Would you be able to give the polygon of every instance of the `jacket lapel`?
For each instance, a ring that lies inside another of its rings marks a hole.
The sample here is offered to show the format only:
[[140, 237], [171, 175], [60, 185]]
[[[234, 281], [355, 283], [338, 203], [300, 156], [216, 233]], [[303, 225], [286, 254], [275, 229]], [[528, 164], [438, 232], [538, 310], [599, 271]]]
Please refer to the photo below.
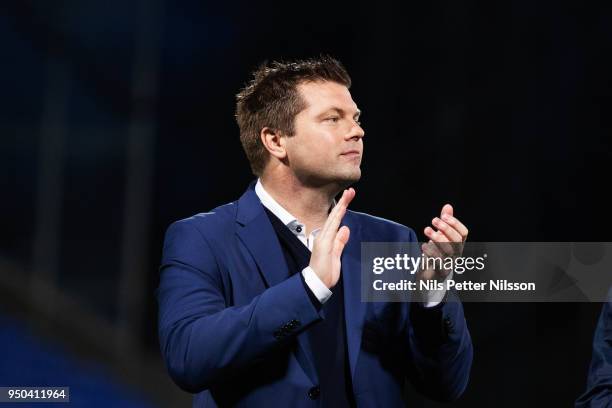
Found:
[[[254, 190], [254, 182], [238, 201], [236, 220], [238, 224], [237, 235], [254, 259], [261, 275], [268, 287], [276, 285], [289, 277], [289, 273], [278, 238], [262, 205]], [[312, 357], [312, 352], [308, 340], [308, 336], [304, 332], [297, 336], [298, 344], [296, 351], [296, 358], [313, 384], [318, 384], [318, 379]]]
[[345, 318], [347, 338], [348, 353], [351, 372], [351, 376], [354, 377], [357, 360], [361, 346], [362, 333], [367, 303], [361, 302], [361, 241], [360, 226], [351, 212], [347, 211], [342, 224], [348, 226], [350, 230], [350, 235], [348, 243], [344, 249], [341, 261], [342, 263], [342, 274], [345, 292], [344, 296]]

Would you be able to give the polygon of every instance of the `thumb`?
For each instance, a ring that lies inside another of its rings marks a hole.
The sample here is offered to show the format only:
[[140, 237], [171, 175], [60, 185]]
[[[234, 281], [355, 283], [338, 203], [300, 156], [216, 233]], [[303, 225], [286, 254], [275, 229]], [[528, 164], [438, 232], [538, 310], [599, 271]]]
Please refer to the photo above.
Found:
[[332, 252], [335, 257], [340, 257], [345, 246], [349, 239], [350, 235], [350, 229], [346, 226], [342, 226], [338, 231], [335, 238]]

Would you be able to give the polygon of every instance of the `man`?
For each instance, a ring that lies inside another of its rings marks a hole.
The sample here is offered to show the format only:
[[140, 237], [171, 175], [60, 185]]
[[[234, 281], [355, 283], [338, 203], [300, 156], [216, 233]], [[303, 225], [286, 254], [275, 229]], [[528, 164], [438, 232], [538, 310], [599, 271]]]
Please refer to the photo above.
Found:
[[[356, 192], [348, 186], [360, 179], [364, 132], [359, 123], [360, 113], [349, 92], [351, 80], [340, 62], [326, 56], [318, 59], [285, 63], [275, 62], [257, 69], [250, 84], [238, 94], [236, 112], [241, 141], [257, 179], [237, 201], [174, 223], [166, 233], [158, 292], [160, 345], [171, 377], [183, 389], [196, 394], [193, 406], [334, 406], [402, 406], [402, 391], [406, 377], [427, 396], [442, 400], [457, 399], [467, 385], [472, 358], [472, 346], [460, 303], [452, 300], [451, 292], [437, 299], [425, 296], [420, 303], [365, 303], [360, 300], [360, 244], [368, 241], [417, 242], [416, 235], [410, 228], [379, 218], [346, 210]], [[452, 206], [446, 205], [432, 227], [424, 229], [431, 241], [422, 248], [428, 256], [442, 253], [435, 243], [464, 243], [468, 230], [453, 215]], [[440, 271], [420, 271], [419, 279], [446, 278]], [[333, 198], [342, 191], [339, 201]]]

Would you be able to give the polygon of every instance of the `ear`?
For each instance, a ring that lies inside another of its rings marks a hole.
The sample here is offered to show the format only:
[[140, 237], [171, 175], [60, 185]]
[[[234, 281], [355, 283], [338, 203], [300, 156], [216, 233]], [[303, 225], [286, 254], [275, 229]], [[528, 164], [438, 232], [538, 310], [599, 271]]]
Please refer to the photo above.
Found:
[[279, 130], [273, 129], [269, 127], [263, 127], [260, 133], [260, 137], [262, 142], [264, 146], [270, 154], [280, 160], [284, 159], [287, 155], [285, 144], [286, 140], [283, 136]]

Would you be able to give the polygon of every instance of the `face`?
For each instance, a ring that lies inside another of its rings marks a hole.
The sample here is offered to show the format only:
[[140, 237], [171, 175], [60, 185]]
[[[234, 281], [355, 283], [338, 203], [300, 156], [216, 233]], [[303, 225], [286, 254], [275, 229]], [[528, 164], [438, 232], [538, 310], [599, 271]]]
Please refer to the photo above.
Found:
[[298, 85], [298, 89], [307, 107], [296, 116], [294, 122], [294, 135], [286, 138], [287, 159], [290, 167], [298, 178], [305, 184], [316, 186], [335, 184], [341, 189], [359, 180], [361, 173], [360, 167], [363, 151], [363, 140], [364, 132], [359, 123], [360, 112], [346, 87], [334, 82], [309, 82]]

